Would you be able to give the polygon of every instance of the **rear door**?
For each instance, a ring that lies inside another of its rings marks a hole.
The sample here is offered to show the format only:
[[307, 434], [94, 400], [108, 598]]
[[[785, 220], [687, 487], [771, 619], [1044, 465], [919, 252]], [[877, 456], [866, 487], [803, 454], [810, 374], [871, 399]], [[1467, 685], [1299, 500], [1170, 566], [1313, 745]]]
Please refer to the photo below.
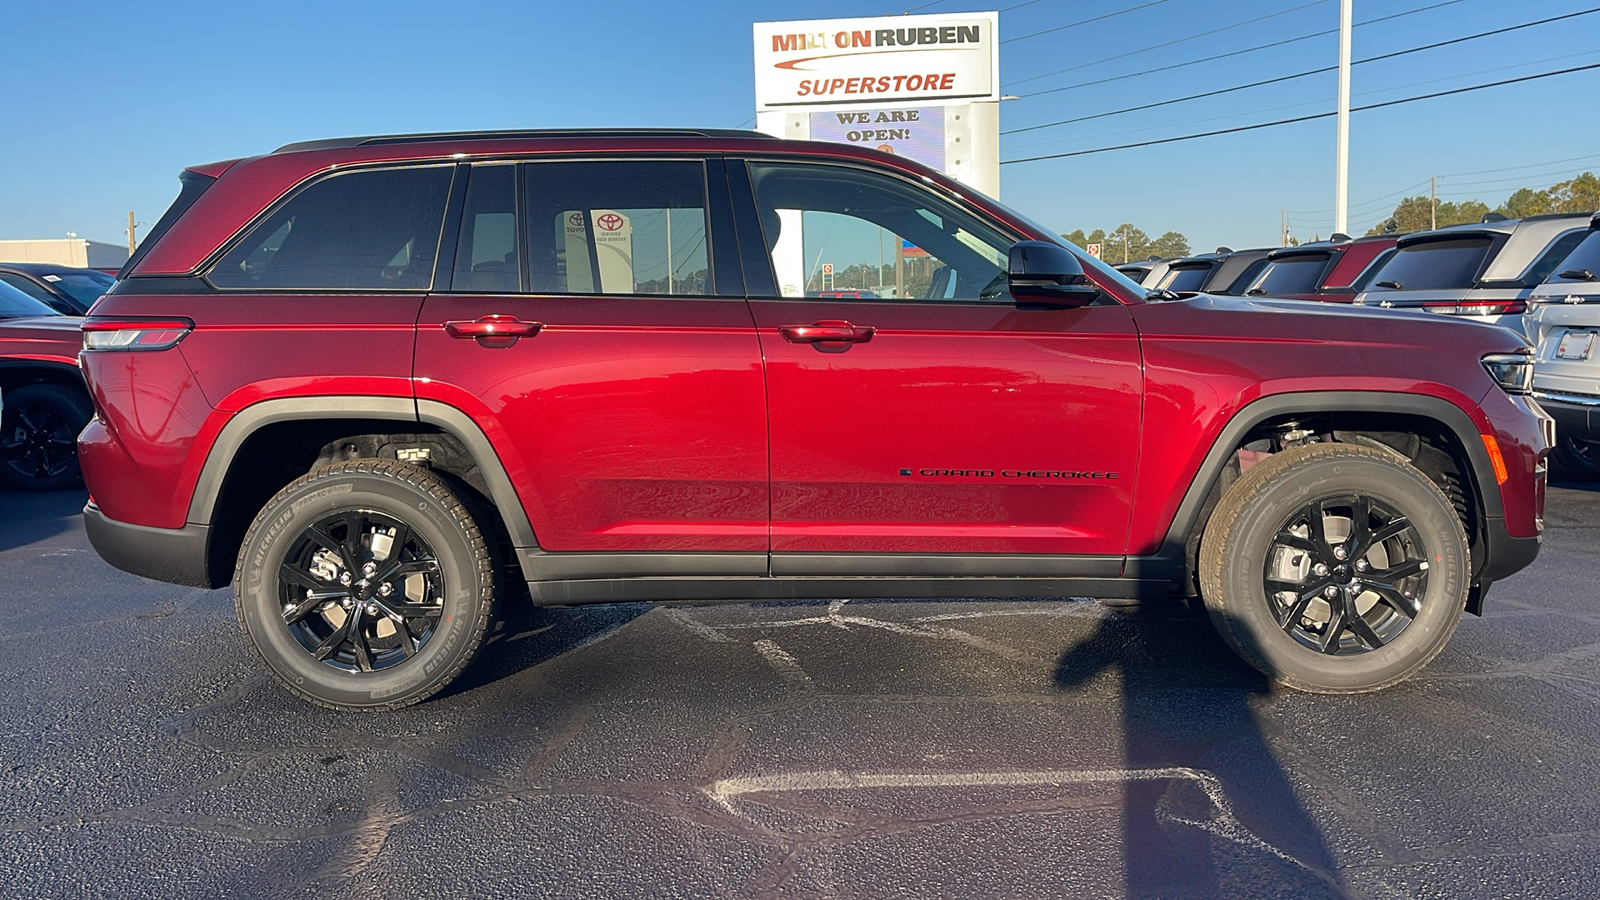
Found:
[[[1079, 309], [1020, 309], [1005, 290], [1005, 259], [1015, 237], [921, 185], [887, 172], [839, 164], [753, 160], [734, 191], [736, 202], [753, 203], [755, 229], [741, 232], [741, 246], [769, 247], [766, 292], [751, 297], [765, 359], [771, 436], [773, 574], [919, 574], [1114, 575], [1120, 572], [1136, 471], [1142, 381], [1137, 336], [1129, 311], [1112, 300]], [[862, 298], [817, 296], [854, 291]], [[993, 557], [1031, 555], [1005, 563]]]
[[[759, 349], [730, 234], [722, 162], [716, 158], [600, 159], [472, 164], [448, 281], [426, 299], [417, 328], [417, 397], [446, 403], [468, 414], [492, 442], [525, 508], [544, 552], [607, 551], [592, 558], [595, 577], [624, 574], [766, 574], [768, 510], [766, 420]], [[646, 554], [620, 569], [617, 554]]]

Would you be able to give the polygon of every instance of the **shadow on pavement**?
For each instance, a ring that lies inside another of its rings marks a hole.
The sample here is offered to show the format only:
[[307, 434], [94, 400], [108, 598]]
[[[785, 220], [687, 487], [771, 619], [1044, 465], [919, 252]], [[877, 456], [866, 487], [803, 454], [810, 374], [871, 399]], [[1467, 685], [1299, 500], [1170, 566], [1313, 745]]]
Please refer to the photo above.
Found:
[[509, 678], [603, 638], [634, 619], [650, 611], [652, 605], [647, 603], [607, 604], [561, 608], [536, 607], [523, 596], [507, 603], [502, 621], [474, 662], [447, 689], [428, 702], [476, 690]]
[[1123, 851], [1128, 898], [1259, 896], [1342, 896], [1334, 864], [1319, 830], [1301, 803], [1266, 740], [1256, 709], [1274, 687], [1226, 647], [1204, 616], [1157, 608], [1128, 607], [1104, 619], [1097, 631], [1062, 655], [1055, 680], [1063, 690], [1075, 690], [1106, 673], [1120, 672], [1127, 770], [1184, 770], [1194, 777], [1131, 777], [1125, 782]]
[[40, 493], [18, 492], [0, 489], [0, 552], [42, 541], [82, 525], [79, 517], [87, 499], [87, 493], [81, 489]]

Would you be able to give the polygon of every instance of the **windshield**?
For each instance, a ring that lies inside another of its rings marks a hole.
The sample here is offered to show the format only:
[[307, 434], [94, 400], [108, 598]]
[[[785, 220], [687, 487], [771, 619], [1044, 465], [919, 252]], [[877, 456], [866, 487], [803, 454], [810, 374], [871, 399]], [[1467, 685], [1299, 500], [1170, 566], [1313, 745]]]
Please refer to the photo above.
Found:
[[1205, 264], [1171, 268], [1159, 287], [1176, 293], [1199, 292], [1212, 272], [1212, 267], [1210, 263]]
[[8, 284], [0, 282], [0, 318], [9, 318], [60, 315], [57, 311], [47, 306]]
[[111, 276], [91, 270], [87, 271], [45, 275], [44, 278], [71, 296], [85, 308], [92, 306], [94, 302], [110, 288], [114, 281]]
[[1329, 255], [1325, 253], [1289, 255], [1271, 262], [1268, 267], [1249, 289], [1248, 293], [1272, 296], [1287, 294], [1301, 294], [1315, 292], [1319, 286]]
[[1372, 290], [1427, 290], [1471, 288], [1492, 242], [1489, 237], [1470, 237], [1461, 239], [1431, 240], [1400, 248], [1376, 274], [1369, 285]]
[[[1591, 278], [1578, 274], [1586, 271], [1592, 276], [1600, 276], [1600, 231], [1589, 231], [1582, 240], [1564, 259], [1554, 266], [1555, 273], [1548, 278], [1548, 283], [1588, 282]], [[1571, 272], [1579, 276], [1573, 278], [1563, 277], [1563, 273]]]
[[1063, 238], [1055, 231], [999, 201], [985, 195], [985, 199], [1014, 218], [1026, 224], [1039, 233], [1046, 235], [1055, 242], [1073, 251], [1087, 269], [1092, 270], [1105, 281], [1117, 283], [1135, 296], [1142, 297], [1147, 293], [1146, 289], [1130, 278]]

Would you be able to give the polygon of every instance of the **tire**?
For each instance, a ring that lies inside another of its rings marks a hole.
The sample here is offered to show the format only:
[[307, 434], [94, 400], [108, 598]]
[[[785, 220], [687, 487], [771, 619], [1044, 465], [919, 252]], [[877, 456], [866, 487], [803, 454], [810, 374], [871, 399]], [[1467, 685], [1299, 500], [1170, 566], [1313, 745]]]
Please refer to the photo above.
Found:
[[[448, 686], [474, 658], [494, 617], [497, 592], [495, 569], [482, 529], [442, 479], [419, 466], [390, 460], [364, 459], [318, 467], [281, 490], [259, 513], [243, 541], [234, 578], [237, 615], [248, 642], [271, 673], [293, 693], [321, 707], [351, 711], [390, 710], [420, 702]], [[364, 569], [345, 564], [348, 557], [360, 559]]]
[[30, 491], [52, 491], [80, 487], [82, 479], [76, 452], [76, 439], [93, 415], [92, 403], [81, 390], [58, 384], [30, 384], [5, 392], [0, 417], [0, 481], [14, 489]]
[[1471, 561], [1462, 525], [1451, 503], [1425, 474], [1393, 453], [1347, 444], [1317, 444], [1283, 451], [1253, 466], [1228, 489], [1205, 527], [1198, 565], [1203, 603], [1223, 639], [1245, 660], [1281, 684], [1309, 692], [1335, 694], [1375, 691], [1399, 682], [1426, 666], [1448, 642], [1465, 610]]
[[1563, 480], [1590, 482], [1600, 480], [1600, 446], [1586, 440], [1562, 434], [1558, 431], [1557, 439], [1551, 455], [1552, 475]]

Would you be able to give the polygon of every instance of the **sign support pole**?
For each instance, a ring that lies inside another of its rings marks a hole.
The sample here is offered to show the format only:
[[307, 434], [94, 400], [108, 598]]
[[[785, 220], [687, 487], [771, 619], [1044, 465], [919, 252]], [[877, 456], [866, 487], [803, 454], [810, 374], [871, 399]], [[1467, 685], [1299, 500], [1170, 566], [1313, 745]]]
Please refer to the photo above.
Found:
[[1353, 0], [1341, 0], [1340, 10], [1337, 133], [1336, 142], [1336, 188], [1334, 232], [1347, 234], [1349, 126], [1352, 11]]

